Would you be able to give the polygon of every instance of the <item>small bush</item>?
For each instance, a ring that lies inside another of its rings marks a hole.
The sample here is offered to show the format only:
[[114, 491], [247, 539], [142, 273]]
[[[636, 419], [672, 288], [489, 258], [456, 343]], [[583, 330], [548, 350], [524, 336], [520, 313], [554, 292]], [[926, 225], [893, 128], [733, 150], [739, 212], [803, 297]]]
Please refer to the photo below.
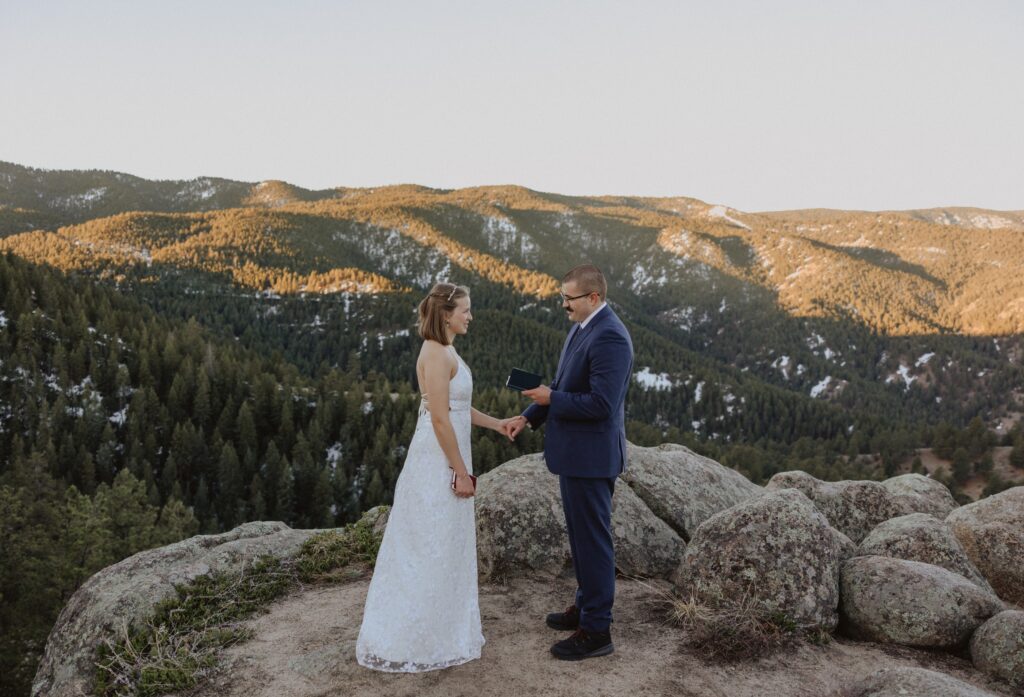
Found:
[[[305, 582], [320, 580], [338, 580], [337, 570], [347, 571], [342, 578], [361, 575], [364, 569], [373, 567], [381, 542], [382, 537], [374, 532], [375, 519], [365, 516], [358, 521], [340, 530], [331, 530], [316, 534], [305, 541], [298, 556], [298, 571], [300, 579]], [[358, 565], [363, 568], [349, 569], [350, 565]]]
[[100, 645], [94, 693], [103, 697], [154, 696], [193, 686], [204, 672], [214, 665], [218, 650], [249, 637], [249, 632], [236, 624], [288, 590], [294, 582], [294, 573], [273, 556], [256, 558], [252, 565], [232, 573], [215, 572], [175, 586], [175, 594], [156, 605], [151, 616], [140, 627], [123, 623], [114, 638], [106, 640]]
[[733, 661], [755, 659], [772, 653], [803, 638], [815, 644], [827, 643], [831, 636], [823, 627], [801, 626], [783, 612], [766, 606], [748, 591], [738, 599], [725, 598], [699, 585], [684, 597], [674, 597], [666, 603], [670, 621], [685, 630], [684, 644], [706, 660]]

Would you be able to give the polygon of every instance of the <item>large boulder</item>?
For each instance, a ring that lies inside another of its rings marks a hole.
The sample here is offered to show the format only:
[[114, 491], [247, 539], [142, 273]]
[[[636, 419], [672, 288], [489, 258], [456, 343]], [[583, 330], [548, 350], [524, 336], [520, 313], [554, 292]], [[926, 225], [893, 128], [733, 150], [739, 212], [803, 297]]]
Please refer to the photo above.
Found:
[[296, 555], [305, 540], [320, 530], [296, 530], [281, 522], [247, 522], [223, 534], [193, 536], [177, 543], [138, 553], [97, 572], [76, 590], [62, 610], [49, 635], [44, 653], [32, 686], [32, 697], [77, 697], [90, 694], [94, 673], [95, 651], [103, 639], [112, 638], [123, 621], [142, 621], [160, 601], [175, 594], [175, 586], [213, 572], [239, 571], [267, 553], [283, 560]]
[[942, 567], [960, 574], [988, 592], [993, 592], [992, 588], [971, 561], [948, 525], [932, 515], [920, 512], [884, 521], [874, 528], [860, 544], [857, 554], [861, 556], [876, 555], [927, 563]]
[[971, 560], [989, 582], [1001, 598], [1024, 607], [1024, 486], [1019, 486], [956, 509], [946, 519]]
[[844, 697], [998, 697], [993, 693], [979, 688], [939, 672], [917, 667], [902, 666], [879, 670], [863, 679], [844, 692]]
[[[484, 578], [500, 575], [512, 575], [530, 570], [558, 574], [570, 567], [571, 559], [557, 476], [549, 473], [541, 453], [524, 456], [504, 464], [480, 477], [476, 502], [478, 569]], [[667, 524], [657, 517], [626, 483], [620, 480], [615, 487], [612, 503], [612, 528], [617, 568], [623, 573], [639, 576], [667, 576], [677, 565], [687, 544]]]
[[1007, 610], [992, 617], [975, 632], [970, 641], [970, 652], [975, 667], [984, 672], [1005, 680], [1017, 688], [1024, 688], [1024, 612], [1015, 610]]
[[902, 499], [907, 509], [917, 512], [928, 513], [940, 519], [944, 518], [958, 506], [949, 489], [939, 481], [917, 473], [910, 473], [885, 480], [881, 482], [882, 486], [898, 499]]
[[803, 492], [827, 518], [832, 526], [844, 533], [857, 544], [880, 522], [911, 512], [904, 500], [898, 499], [879, 482], [850, 480], [835, 482], [825, 482], [801, 471], [789, 471], [775, 474], [764, 487], [769, 490], [797, 489]]
[[763, 488], [751, 482], [741, 474], [679, 444], [665, 444], [654, 447], [641, 447], [630, 444], [628, 448], [629, 465], [622, 477], [655, 514], [670, 525], [685, 540], [689, 540], [698, 526], [713, 514], [746, 500], [763, 494]]
[[953, 648], [963, 645], [980, 625], [1003, 608], [1001, 601], [993, 594], [982, 589], [959, 574], [931, 564], [879, 556], [858, 556], [843, 562], [841, 574], [840, 605], [843, 632], [859, 639], [921, 647]]
[[769, 611], [780, 611], [800, 625], [833, 629], [837, 622], [838, 590], [840, 565], [852, 548], [852, 543], [835, 530], [802, 492], [790, 489], [768, 492], [761, 496], [749, 499], [712, 516], [698, 527], [672, 580], [683, 591], [710, 592], [714, 597], [740, 599], [748, 594]]

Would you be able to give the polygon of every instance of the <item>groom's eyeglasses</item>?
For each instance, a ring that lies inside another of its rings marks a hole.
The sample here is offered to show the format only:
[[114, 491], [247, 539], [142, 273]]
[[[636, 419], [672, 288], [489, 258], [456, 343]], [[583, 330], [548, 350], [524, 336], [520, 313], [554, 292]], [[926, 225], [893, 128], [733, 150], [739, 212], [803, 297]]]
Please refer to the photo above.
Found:
[[588, 296], [592, 294], [597, 291], [593, 291], [575, 296], [567, 296], [560, 293], [559, 296], [562, 303], [582, 298]]

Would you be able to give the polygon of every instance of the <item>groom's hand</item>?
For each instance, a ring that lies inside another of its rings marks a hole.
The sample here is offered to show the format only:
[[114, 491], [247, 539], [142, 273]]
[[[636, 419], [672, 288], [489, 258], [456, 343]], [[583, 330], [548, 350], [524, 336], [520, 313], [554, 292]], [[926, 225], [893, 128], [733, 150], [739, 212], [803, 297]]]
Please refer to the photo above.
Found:
[[502, 431], [511, 441], [514, 441], [515, 437], [527, 426], [527, 419], [521, 415], [520, 415], [503, 420]]
[[537, 387], [529, 390], [522, 391], [524, 395], [534, 400], [535, 403], [542, 406], [550, 405], [550, 396], [552, 391], [547, 385], [541, 385]]

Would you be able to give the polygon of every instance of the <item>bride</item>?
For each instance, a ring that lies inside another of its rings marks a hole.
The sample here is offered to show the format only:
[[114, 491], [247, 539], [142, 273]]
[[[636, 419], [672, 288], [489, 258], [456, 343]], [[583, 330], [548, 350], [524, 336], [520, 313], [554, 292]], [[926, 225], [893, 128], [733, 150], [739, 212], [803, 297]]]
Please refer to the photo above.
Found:
[[472, 318], [468, 288], [447, 283], [437, 283], [419, 305], [419, 335], [424, 339], [416, 365], [418, 381], [423, 393], [415, 431], [396, 485], [393, 504], [371, 578], [356, 646], [356, 659], [363, 667], [390, 672], [421, 672], [449, 667], [479, 658], [483, 641], [478, 600], [477, 561], [470, 433], [472, 424], [505, 433], [506, 423], [471, 407], [472, 377], [469, 368], [453, 348], [454, 336], [466, 334]]

